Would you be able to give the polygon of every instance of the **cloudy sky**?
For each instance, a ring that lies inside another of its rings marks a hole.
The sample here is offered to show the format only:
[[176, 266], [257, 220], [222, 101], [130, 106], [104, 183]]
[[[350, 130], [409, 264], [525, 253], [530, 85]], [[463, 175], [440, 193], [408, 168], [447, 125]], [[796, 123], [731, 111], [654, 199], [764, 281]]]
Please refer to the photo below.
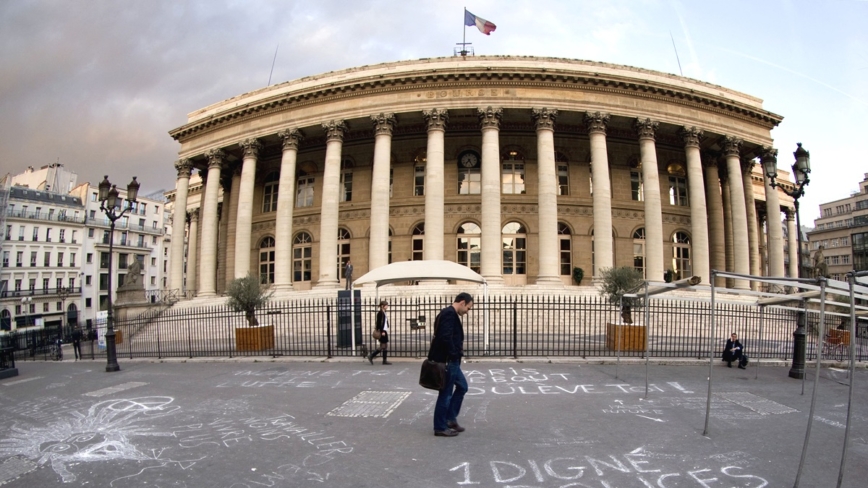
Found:
[[1, 0], [0, 5], [0, 175], [59, 161], [85, 181], [98, 182], [105, 173], [122, 186], [137, 174], [144, 193], [174, 187], [174, 162], [179, 146], [166, 132], [185, 123], [189, 112], [242, 93], [272, 84], [333, 70], [382, 62], [451, 55], [463, 32], [463, 7], [498, 25], [491, 37], [468, 27], [466, 34], [478, 54], [551, 56], [602, 61], [675, 73], [735, 89], [763, 99], [765, 108], [785, 118], [773, 132], [781, 168], [789, 168], [798, 141], [811, 152], [813, 172], [802, 205], [802, 221], [807, 224], [817, 217], [819, 204], [849, 196], [868, 169], [868, 28], [868, 0], [533, 0], [376, 0], [362, 1], [340, 0]]

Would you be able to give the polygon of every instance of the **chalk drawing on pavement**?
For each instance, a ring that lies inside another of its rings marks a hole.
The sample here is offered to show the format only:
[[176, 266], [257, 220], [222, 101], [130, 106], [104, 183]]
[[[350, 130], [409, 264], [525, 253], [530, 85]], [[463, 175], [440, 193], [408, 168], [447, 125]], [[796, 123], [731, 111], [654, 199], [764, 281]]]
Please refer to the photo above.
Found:
[[340, 406], [327, 413], [328, 416], [351, 417], [376, 417], [387, 418], [410, 394], [410, 392], [389, 392], [365, 391], [360, 393]]

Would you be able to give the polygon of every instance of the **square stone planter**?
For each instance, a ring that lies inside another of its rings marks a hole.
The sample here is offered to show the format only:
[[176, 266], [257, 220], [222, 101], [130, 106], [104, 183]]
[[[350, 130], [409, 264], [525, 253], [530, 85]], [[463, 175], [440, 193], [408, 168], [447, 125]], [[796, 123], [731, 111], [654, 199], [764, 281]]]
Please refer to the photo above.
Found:
[[272, 349], [274, 348], [274, 332], [273, 325], [263, 325], [255, 327], [240, 327], [235, 329], [236, 347], [236, 351], [258, 351]]
[[607, 345], [609, 349], [620, 351], [645, 351], [647, 327], [640, 325], [614, 324], [608, 322], [606, 335]]

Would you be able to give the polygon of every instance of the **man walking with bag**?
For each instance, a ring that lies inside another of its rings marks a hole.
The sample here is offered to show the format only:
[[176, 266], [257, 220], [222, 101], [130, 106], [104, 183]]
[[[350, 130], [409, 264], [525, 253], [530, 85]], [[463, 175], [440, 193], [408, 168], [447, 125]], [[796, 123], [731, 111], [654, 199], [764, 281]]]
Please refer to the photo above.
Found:
[[468, 389], [467, 381], [460, 368], [463, 355], [464, 329], [460, 318], [473, 308], [473, 298], [469, 293], [461, 292], [455, 299], [452, 305], [443, 309], [440, 313], [435, 330], [428, 357], [431, 361], [446, 363], [446, 376], [444, 386], [439, 392], [434, 413], [434, 432], [435, 436], [455, 437], [466, 429], [457, 423], [457, 417], [460, 411], [463, 399]]

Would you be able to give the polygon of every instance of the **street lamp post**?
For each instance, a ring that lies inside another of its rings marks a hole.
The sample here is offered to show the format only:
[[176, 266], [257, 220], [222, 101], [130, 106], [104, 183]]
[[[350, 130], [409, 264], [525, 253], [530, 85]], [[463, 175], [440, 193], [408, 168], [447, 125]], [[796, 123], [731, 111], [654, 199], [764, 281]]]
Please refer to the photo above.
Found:
[[[785, 194], [793, 198], [797, 224], [797, 239], [798, 247], [797, 252], [798, 266], [797, 270], [798, 278], [802, 278], [802, 236], [799, 206], [799, 198], [804, 196], [804, 187], [809, 184], [810, 164], [810, 153], [802, 147], [802, 143], [797, 143], [797, 150], [793, 153], [796, 161], [792, 166], [792, 171], [797, 183], [792, 190], [787, 190], [784, 186], [779, 187]], [[805, 323], [806, 319], [805, 312], [801, 311], [797, 313], [797, 327], [793, 334], [794, 339], [792, 364], [789, 373], [790, 378], [803, 379], [805, 372], [806, 340], [806, 332]], [[764, 170], [772, 188], [776, 188], [779, 186], [776, 181], [777, 171], [775, 160], [771, 159], [763, 162]]]
[[71, 289], [68, 287], [61, 287], [57, 291], [58, 296], [61, 298], [62, 304], [61, 310], [62, 314], [61, 319], [60, 335], [62, 339], [65, 330], [66, 315], [65, 306], [65, 301], [71, 293]]
[[[27, 328], [29, 324], [29, 308], [32, 301], [32, 296], [21, 297], [22, 308], [24, 309], [24, 327]], [[26, 332], [26, 334], [30, 336], [30, 344], [27, 345], [31, 348], [31, 357], [35, 355], [35, 343], [36, 339], [32, 333]]]
[[107, 359], [106, 372], [115, 372], [120, 370], [116, 354], [115, 334], [113, 320], [112, 282], [113, 266], [113, 239], [116, 220], [132, 209], [132, 203], [136, 202], [138, 190], [140, 185], [134, 176], [127, 188], [126, 205], [122, 210], [116, 186], [110, 183], [106, 174], [104, 180], [98, 184], [100, 207], [110, 221], [108, 270], [108, 301], [106, 343]]

